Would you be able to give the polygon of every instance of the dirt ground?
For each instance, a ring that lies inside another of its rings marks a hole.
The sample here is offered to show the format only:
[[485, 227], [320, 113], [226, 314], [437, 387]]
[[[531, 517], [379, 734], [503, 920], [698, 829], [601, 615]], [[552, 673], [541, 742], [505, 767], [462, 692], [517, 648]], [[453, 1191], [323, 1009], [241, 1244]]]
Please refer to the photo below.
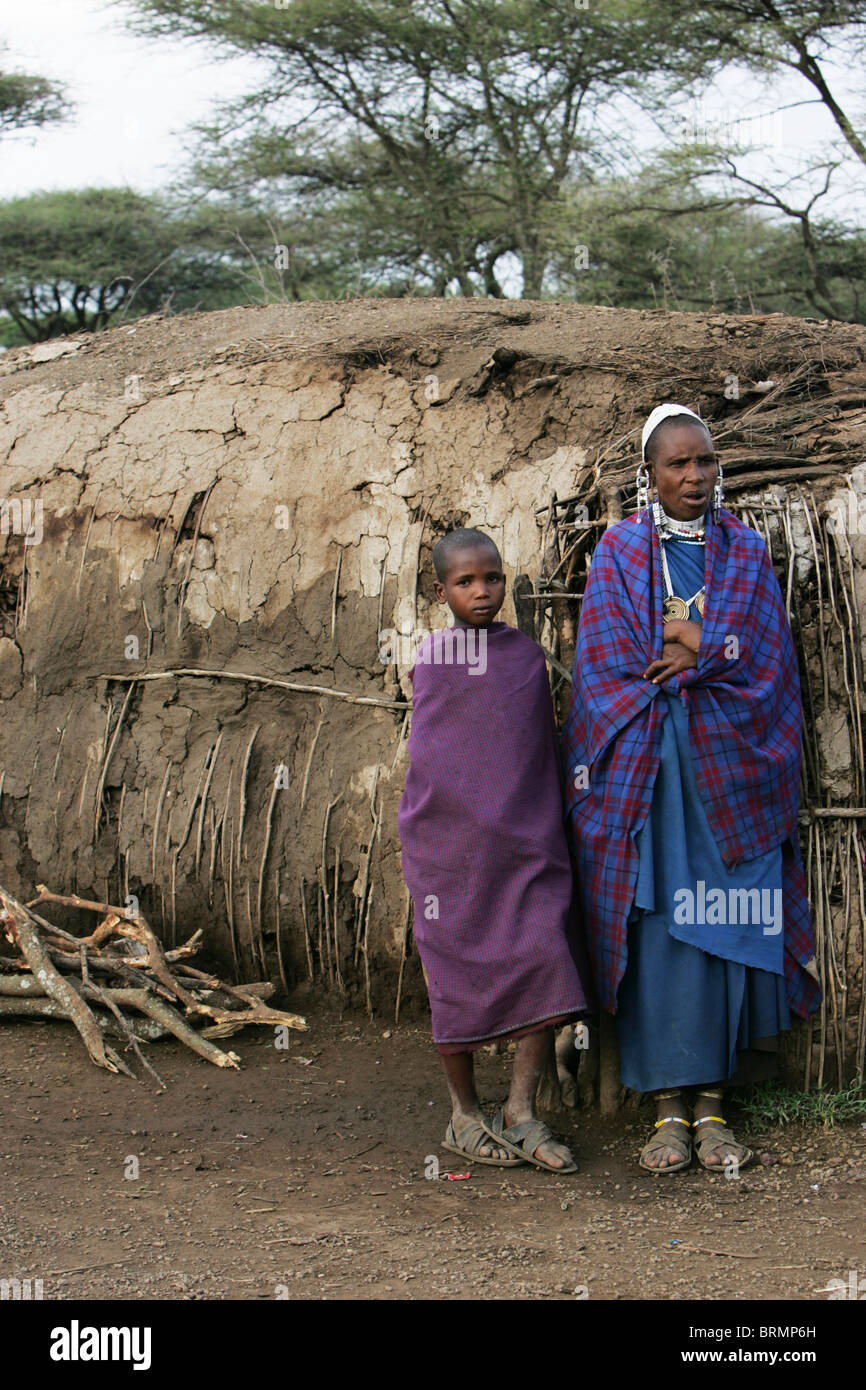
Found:
[[[581, 1112], [562, 1132], [574, 1149], [581, 1171], [561, 1179], [528, 1167], [510, 1170], [465, 1165], [438, 1147], [448, 1118], [443, 1085], [427, 1028], [330, 1015], [308, 1007], [309, 1034], [294, 1034], [286, 1051], [263, 1029], [233, 1038], [243, 1070], [222, 1073], [173, 1042], [155, 1044], [148, 1053], [169, 1089], [101, 1073], [89, 1063], [73, 1030], [57, 1023], [22, 1021], [0, 1026], [0, 1278], [42, 1279], [44, 1299], [174, 1300], [685, 1299], [827, 1300], [828, 1279], [866, 1276], [866, 1125], [828, 1131], [792, 1127], [747, 1135], [767, 1161], [733, 1180], [699, 1170], [667, 1178], [641, 1173], [634, 1158], [648, 1131], [648, 1112], [606, 1123]], [[478, 1069], [481, 1098], [491, 1105], [506, 1094], [509, 1058], [481, 1054]], [[432, 1154], [439, 1158], [440, 1179], [425, 1178]], [[468, 1172], [469, 1179], [446, 1180], [445, 1173]]]
[[[485, 359], [485, 351], [500, 345], [503, 329], [520, 353], [588, 368], [597, 366], [645, 372], [650, 361], [654, 372], [669, 371], [682, 385], [685, 357], [690, 371], [714, 361], [724, 340], [730, 358], [754, 352], [756, 369], [767, 355], [797, 362], [813, 351], [830, 364], [862, 346], [863, 326], [781, 315], [705, 315], [654, 310], [632, 310], [554, 301], [510, 301], [449, 299], [357, 299], [250, 306], [172, 317], [155, 314], [92, 336], [86, 334], [10, 351], [0, 357], [0, 378], [26, 372], [26, 384], [69, 388], [87, 380], [100, 380], [106, 387], [121, 386], [132, 371], [149, 380], [222, 362], [249, 362], [282, 354], [327, 360], [372, 353], [396, 361], [434, 348], [443, 377], [472, 377]], [[17, 377], [12, 389], [25, 383]]]

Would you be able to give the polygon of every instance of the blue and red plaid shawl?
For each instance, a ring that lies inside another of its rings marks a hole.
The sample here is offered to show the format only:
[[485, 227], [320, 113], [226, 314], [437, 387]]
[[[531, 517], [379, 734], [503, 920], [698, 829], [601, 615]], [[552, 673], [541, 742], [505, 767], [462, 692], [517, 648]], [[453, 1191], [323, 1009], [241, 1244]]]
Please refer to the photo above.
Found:
[[[717, 524], [708, 510], [706, 521], [706, 605], [697, 666], [668, 679], [664, 688], [680, 697], [687, 710], [696, 777], [710, 824], [728, 868], [783, 844], [785, 977], [790, 1010], [805, 1018], [817, 1005], [821, 992], [805, 965], [814, 958], [814, 944], [797, 833], [801, 747], [801, 712], [798, 670], [790, 627], [764, 540], [724, 509]], [[666, 703], [642, 673], [662, 652], [663, 585], [659, 538], [648, 512], [609, 527], [595, 550], [581, 610], [570, 709], [563, 732], [567, 801], [576, 845], [587, 934], [601, 1006], [613, 1014], [627, 958], [627, 919], [633, 902], [639, 856], [634, 840], [648, 813], [660, 759], [661, 732]]]

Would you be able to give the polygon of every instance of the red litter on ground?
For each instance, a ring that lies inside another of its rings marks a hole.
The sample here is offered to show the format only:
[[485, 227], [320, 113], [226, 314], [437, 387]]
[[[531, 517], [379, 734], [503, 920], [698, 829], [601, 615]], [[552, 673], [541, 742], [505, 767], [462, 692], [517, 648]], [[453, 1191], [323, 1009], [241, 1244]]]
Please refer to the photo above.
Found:
[[441, 1176], [448, 1180], [465, 1180], [471, 1178], [471, 1173], [467, 1172], [465, 1173], [446, 1173]]

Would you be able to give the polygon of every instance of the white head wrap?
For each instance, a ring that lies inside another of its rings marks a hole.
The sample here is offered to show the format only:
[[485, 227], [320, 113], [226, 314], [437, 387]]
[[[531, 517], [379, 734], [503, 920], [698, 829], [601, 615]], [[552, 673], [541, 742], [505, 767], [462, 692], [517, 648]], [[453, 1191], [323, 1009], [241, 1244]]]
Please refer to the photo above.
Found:
[[656, 428], [664, 419], [674, 416], [690, 416], [710, 432], [705, 421], [691, 409], [682, 405], [668, 402], [658, 406], [651, 412], [643, 428], [642, 435], [642, 458], [646, 462], [646, 445], [651, 435]]

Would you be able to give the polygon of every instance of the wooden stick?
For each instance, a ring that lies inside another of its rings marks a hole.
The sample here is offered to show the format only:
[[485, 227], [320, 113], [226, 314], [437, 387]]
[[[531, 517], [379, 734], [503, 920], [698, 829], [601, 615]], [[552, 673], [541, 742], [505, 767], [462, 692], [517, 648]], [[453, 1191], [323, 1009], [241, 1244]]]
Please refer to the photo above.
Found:
[[289, 989], [284, 967], [281, 943], [280, 885], [280, 868], [278, 864], [275, 869], [274, 899], [275, 907], [275, 931], [278, 968], [284, 990], [288, 995]]
[[412, 904], [411, 897], [408, 897], [402, 933], [402, 945], [395, 1004], [395, 1012], [394, 1019], [395, 1023], [399, 1023], [399, 1013], [404, 969], [407, 956], [407, 944]]
[[359, 955], [362, 948], [362, 937], [365, 919], [366, 907], [369, 894], [370, 870], [374, 845], [377, 840], [381, 818], [381, 804], [374, 813], [374, 819], [367, 850], [364, 856], [363, 876], [359, 901], [354, 947], [353, 965], [357, 967]]
[[171, 903], [171, 912], [169, 938], [172, 946], [176, 943], [177, 926], [176, 903], [177, 873], [177, 864], [180, 851], [177, 846], [172, 854], [170, 883]]
[[[10, 975], [0, 975], [0, 996], [9, 997], [47, 997], [46, 987], [28, 970], [26, 974]], [[13, 962], [4, 957], [3, 964], [7, 969]], [[21, 969], [26, 968], [26, 962], [20, 961]]]
[[[100, 950], [90, 961], [90, 968], [101, 973], [126, 979], [136, 988], [145, 987], [171, 1002], [175, 1001], [175, 995], [145, 973], [146, 962], [142, 961], [142, 968], [135, 968], [130, 959], [113, 955]], [[80, 969], [80, 960], [77, 952], [64, 951], [48, 946], [48, 951], [54, 964], [59, 969], [74, 973]]]
[[94, 1064], [115, 1073], [125, 1068], [114, 1050], [106, 1046], [98, 1025], [90, 1010], [67, 981], [56, 970], [39, 938], [37, 930], [28, 910], [5, 890], [0, 887], [0, 924], [10, 929], [35, 978], [43, 984], [49, 996], [65, 1010], [79, 1033]]
[[332, 642], [335, 638], [338, 595], [339, 584], [343, 554], [342, 547], [338, 555], [335, 574], [332, 597], [331, 614], [331, 636]]
[[147, 630], [148, 637], [147, 640], [147, 647], [145, 661], [149, 660], [152, 653], [153, 641], [153, 630], [150, 624], [144, 599], [143, 598], [141, 603], [143, 619]]
[[318, 930], [317, 943], [317, 949], [320, 973], [324, 974], [323, 930], [322, 917], [322, 893], [320, 871], [317, 871], [317, 889], [316, 898]]
[[340, 968], [338, 924], [339, 916], [339, 880], [341, 841], [338, 841], [335, 851], [334, 882], [334, 902], [333, 919], [334, 941], [334, 958], [337, 984], [341, 994], [345, 998], [346, 992]]
[[691, 1253], [699, 1253], [722, 1257], [745, 1259], [755, 1259], [762, 1258], [761, 1253], [747, 1253], [726, 1251], [691, 1245], [683, 1243], [673, 1247], [662, 1247], [669, 1252], [680, 1251], [687, 1251]]
[[261, 722], [254, 729], [246, 750], [241, 777], [241, 783], [239, 793], [239, 821], [236, 851], [237, 857], [237, 868], [240, 869], [240, 863], [242, 855], [242, 844], [246, 813], [246, 783], [253, 744], [261, 727]]
[[263, 937], [260, 924], [253, 917], [251, 891], [251, 883], [248, 878], [245, 882], [247, 914], [251, 947], [251, 958], [253, 969], [257, 968], [256, 956], [258, 956], [258, 964], [263, 974], [268, 974], [265, 959]]
[[[224, 1010], [214, 1011], [213, 1016], [221, 1021], [225, 1019], [244, 1020], [248, 1022], [278, 1022], [300, 1031], [308, 1031], [306, 1020], [300, 1015], [280, 1010], [275, 1010], [265, 1006], [264, 1000], [274, 993], [275, 987], [271, 981], [234, 986], [217, 981], [218, 991], [239, 1000], [244, 1004], [245, 1009], [231, 1012]], [[202, 972], [195, 970], [190, 967], [188, 973], [207, 984], [213, 984], [212, 980]]]
[[[234, 965], [235, 979], [239, 977], [239, 959], [238, 944], [235, 930], [233, 906], [233, 835], [231, 835], [227, 857], [225, 853], [225, 837], [223, 834], [222, 845], [222, 858], [223, 880], [227, 922]], [[224, 827], [228, 821], [224, 818]]]
[[303, 812], [305, 806], [311, 765], [324, 720], [324, 715], [320, 705], [320, 716], [309, 751], [306, 764], [302, 788], [300, 803], [300, 811]]
[[[172, 1007], [146, 990], [125, 989], [108, 993], [130, 1007], [134, 1007], [160, 1023], [171, 1033], [197, 1053], [221, 1068], [240, 1069], [240, 1058], [233, 1052], [225, 1053], [190, 1027]], [[214, 1012], [215, 1021], [221, 1021]]]
[[420, 560], [424, 531], [435, 497], [431, 496], [422, 515], [419, 532], [413, 580], [413, 601], [412, 605], [413, 621], [417, 620], [417, 603]]
[[210, 811], [210, 837], [211, 841], [208, 865], [208, 901], [209, 907], [213, 908], [213, 883], [215, 868], [218, 839], [222, 821], [217, 821], [215, 808], [211, 804]]
[[106, 914], [106, 921], [88, 938], [76, 938], [76, 944], [94, 945], [111, 932], [140, 943], [147, 952], [146, 958], [142, 958], [142, 964], [152, 971], [157, 980], [192, 1012], [209, 1012], [206, 1008], [178, 983], [169, 969], [162, 946], [149, 924], [140, 912], [134, 918], [124, 910], [80, 898], [75, 894], [65, 895], [51, 893], [44, 885], [38, 884], [39, 893], [34, 903], [50, 902], [98, 911]]
[[397, 746], [391, 766], [390, 771], [391, 775], [393, 775], [402, 747], [408, 726], [409, 720], [409, 711], [407, 710], [402, 722], [399, 736], [398, 737]]
[[[90, 509], [88, 525], [82, 549], [81, 559], [76, 584], [76, 596], [80, 595], [80, 587], [83, 574], [84, 565], [89, 542], [90, 534], [95, 516], [96, 503]], [[99, 500], [99, 494], [98, 492], [96, 502]], [[99, 491], [101, 494], [101, 485]]]
[[195, 552], [205, 509], [212, 491], [218, 480], [216, 477], [208, 487], [197, 513], [196, 521], [190, 554], [185, 575], [179, 590], [177, 604], [178, 617], [177, 624], [177, 632], [180, 636], [182, 623], [183, 607], [195, 556]]
[[[86, 944], [82, 943], [80, 949], [81, 970], [83, 983], [94, 993], [97, 998], [115, 1017], [122, 1033], [128, 1037], [129, 1043], [145, 1070], [151, 1074], [163, 1090], [167, 1089], [163, 1081], [141, 1052], [138, 1041], [117, 1005], [107, 992], [92, 980], [88, 967]], [[132, 1072], [124, 1066], [125, 1073], [134, 1079]]]
[[382, 558], [380, 569], [380, 583], [376, 634], [377, 652], [381, 643], [382, 637], [382, 624], [385, 598], [386, 570], [388, 552]]
[[[365, 987], [365, 1002], [368, 1015], [371, 1019], [373, 1015], [371, 999], [368, 950], [368, 935], [369, 921], [372, 903], [372, 883], [368, 888], [363, 928], [362, 947], [364, 965]], [[381, 814], [381, 802], [380, 804], [370, 844], [370, 860], [371, 864], [373, 851], [380, 838]]]
[[314, 976], [310, 944], [309, 927], [308, 922], [305, 889], [305, 881], [301, 875], [298, 876], [304, 933], [305, 950], [308, 968], [308, 974], [311, 982]]
[[101, 804], [105, 781], [114, 751], [117, 745], [134, 686], [131, 684], [125, 696], [112, 738], [102, 765], [96, 788], [93, 833], [94, 844], [98, 835], [101, 812]]
[[[52, 782], [56, 784], [56, 775], [63, 741], [67, 726], [65, 723], [60, 734], [60, 738], [58, 742], [57, 752], [53, 766], [52, 777]], [[2, 779], [0, 779], [0, 796], [2, 796]]]
[[[27, 903], [28, 910], [34, 906], [45, 903], [53, 903], [58, 905], [97, 912], [104, 916], [113, 916], [131, 924], [141, 919], [130, 915], [126, 909], [93, 900], [82, 899], [77, 894], [54, 894], [42, 883], [36, 885], [38, 895]], [[77, 945], [83, 938], [75, 938], [50, 924], [45, 924], [55, 931], [71, 940], [75, 940]], [[87, 944], [95, 944], [92, 937], [85, 939]], [[103, 938], [107, 934], [103, 932]]]
[[213, 750], [212, 746], [202, 764], [195, 793], [192, 799], [185, 824], [179, 840], [172, 851], [175, 862], [185, 846], [191, 830], [200, 796]]
[[247, 673], [189, 668], [178, 668], [169, 671], [113, 674], [99, 674], [96, 679], [131, 683], [183, 677], [187, 676], [246, 681], [266, 687], [273, 687], [300, 693], [328, 696], [355, 704], [403, 710], [411, 706], [411, 701], [393, 701], [357, 695], [331, 688], [286, 681]]
[[195, 855], [195, 865], [196, 873], [199, 873], [205, 810], [209, 790], [213, 776], [224, 732], [220, 731], [215, 744], [211, 751], [210, 761], [201, 800]]
[[[0, 994], [0, 1017], [40, 1017], [71, 1022], [70, 1015], [57, 1001], [48, 997], [6, 997]], [[137, 1038], [149, 1042], [160, 1040], [168, 1035], [168, 1030], [160, 1024], [148, 1018], [126, 1020], [129, 1028]], [[94, 1012], [93, 1017], [100, 1031], [125, 1040], [127, 1036], [120, 1028], [113, 1015]]]
[[542, 651], [548, 664], [564, 678], [570, 685], [572, 682], [572, 675], [547, 649], [542, 646]]
[[279, 778], [276, 774], [273, 779], [273, 784], [266, 819], [266, 826], [262, 852], [257, 890], [257, 918], [260, 938], [262, 935], [262, 918], [264, 887], [264, 879], [268, 854], [271, 840], [273, 817], [276, 799], [279, 788]]
[[328, 886], [327, 863], [327, 843], [330, 817], [333, 810], [343, 798], [341, 793], [335, 800], [329, 803], [326, 809], [323, 826], [322, 845], [322, 863], [320, 871], [320, 879], [324, 900], [325, 917], [324, 928], [330, 982], [334, 983], [334, 975], [331, 951], [329, 915], [330, 896]]

